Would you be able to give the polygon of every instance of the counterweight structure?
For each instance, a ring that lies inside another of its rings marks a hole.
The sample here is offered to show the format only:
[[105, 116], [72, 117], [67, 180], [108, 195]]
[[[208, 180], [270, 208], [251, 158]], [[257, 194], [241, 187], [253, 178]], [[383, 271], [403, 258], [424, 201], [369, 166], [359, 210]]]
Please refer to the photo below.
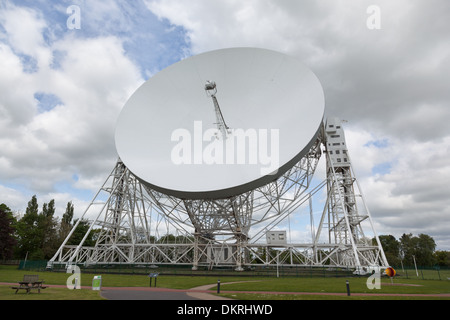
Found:
[[[234, 196], [221, 199], [183, 199], [162, 193], [142, 184], [130, 171], [120, 159], [101, 188], [48, 265], [101, 264], [187, 265], [194, 269], [230, 266], [238, 270], [254, 266], [295, 266], [341, 267], [350, 268], [361, 274], [379, 268], [385, 268], [389, 266], [357, 179], [353, 172], [350, 158], [340, 120], [332, 118], [325, 122], [309, 151], [299, 162], [277, 179], [253, 190]], [[310, 206], [309, 224], [311, 228], [311, 240], [300, 243], [288, 241], [290, 231], [279, 229], [304, 206]], [[311, 209], [312, 199], [319, 191], [326, 189], [326, 200], [317, 226]], [[67, 245], [74, 231], [81, 220], [90, 220], [90, 226], [83, 239], [78, 245]], [[313, 184], [313, 176], [322, 155], [326, 157], [326, 180]], [[98, 233], [96, 244], [90, 247], [84, 245], [89, 233], [95, 229]]]
[[[322, 215], [317, 235], [319, 238], [325, 225], [327, 225], [329, 242], [335, 244], [336, 248], [324, 256], [337, 265], [351, 265], [358, 269], [382, 266], [387, 267], [388, 263], [376, 231], [364, 197], [353, 171], [341, 121], [336, 118], [330, 118], [324, 125], [327, 179], [327, 201], [326, 208], [328, 213], [327, 222]], [[371, 238], [366, 237], [363, 226], [364, 221], [368, 222], [365, 226], [371, 234]]]

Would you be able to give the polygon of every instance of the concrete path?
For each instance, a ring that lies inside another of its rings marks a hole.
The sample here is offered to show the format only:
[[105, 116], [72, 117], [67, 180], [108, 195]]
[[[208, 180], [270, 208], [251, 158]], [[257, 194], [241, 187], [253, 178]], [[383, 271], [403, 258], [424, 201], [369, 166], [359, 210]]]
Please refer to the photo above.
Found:
[[210, 289], [216, 288], [216, 284], [212, 284], [185, 290], [176, 289], [135, 287], [121, 288], [104, 287], [101, 291], [101, 296], [109, 300], [232, 300], [227, 298], [218, 296], [212, 294], [214, 291]]
[[148, 290], [151, 288], [102, 288], [100, 295], [104, 298], [110, 300], [199, 300], [199, 298], [190, 296], [186, 291], [170, 290]]

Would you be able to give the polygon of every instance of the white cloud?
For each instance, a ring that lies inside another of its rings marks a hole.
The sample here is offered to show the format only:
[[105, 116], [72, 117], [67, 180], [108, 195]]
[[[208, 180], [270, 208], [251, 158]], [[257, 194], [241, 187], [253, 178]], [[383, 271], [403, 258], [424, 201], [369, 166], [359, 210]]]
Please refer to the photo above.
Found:
[[22, 193], [14, 188], [10, 188], [0, 185], [0, 192], [1, 198], [0, 203], [3, 203], [7, 205], [13, 210], [17, 210], [17, 208], [22, 208], [24, 203], [27, 203], [30, 199], [26, 198]]
[[47, 26], [44, 20], [40, 17], [38, 13], [30, 9], [23, 7], [14, 7], [7, 5], [7, 9], [0, 12], [0, 22], [8, 35], [8, 39], [11, 46], [18, 53], [29, 55], [37, 59], [38, 64], [43, 64], [48, 63], [50, 56], [48, 51], [45, 47], [45, 43], [43, 35], [43, 31]]
[[[389, 233], [399, 237], [404, 233], [412, 233], [416, 235], [421, 233], [432, 234], [440, 246], [448, 249], [448, 230], [450, 223], [449, 213], [450, 207], [448, 190], [450, 189], [450, 165], [447, 161], [450, 149], [450, 137], [426, 142], [391, 137], [385, 145], [378, 147], [373, 144], [367, 144], [371, 139], [372, 135], [361, 129], [355, 131], [352, 129], [347, 131], [349, 149], [353, 164], [373, 217], [378, 224], [377, 230], [382, 234]], [[372, 173], [372, 169], [385, 162], [389, 163], [384, 172]]]
[[[94, 190], [100, 186], [85, 182], [104, 180], [117, 158], [114, 146], [114, 129], [116, 120], [123, 105], [131, 94], [143, 81], [138, 68], [126, 57], [122, 41], [114, 36], [80, 39], [69, 33], [48, 45], [41, 39], [45, 22], [41, 16], [32, 10], [10, 6], [8, 10], [2, 13], [2, 24], [5, 28], [5, 43], [0, 43], [0, 62], [2, 69], [0, 76], [0, 112], [2, 116], [0, 145], [2, 152], [0, 158], [0, 178], [2, 183], [11, 184], [19, 181], [32, 193], [54, 193], [56, 183], [63, 181], [73, 185], [73, 192], [77, 186]], [[50, 94], [58, 98], [61, 103], [48, 110], [40, 111], [35, 97], [36, 93]], [[19, 55], [25, 55], [38, 59], [38, 68], [32, 72], [27, 72]], [[52, 61], [54, 52], [62, 53], [59, 58], [58, 68], [53, 68]], [[15, 194], [14, 190], [6, 188], [2, 198], [6, 199]], [[27, 20], [16, 29], [16, 21]], [[74, 172], [78, 174], [79, 181], [73, 181]]]
[[[32, 76], [23, 72], [22, 65], [19, 58], [14, 54], [10, 47], [4, 44], [0, 43], [0, 67], [3, 72], [0, 73], [0, 86], [9, 90], [2, 90], [2, 94], [0, 96], [0, 123], [2, 124], [0, 127], [1, 136], [4, 137], [11, 135], [6, 129], [12, 122], [16, 125], [20, 125], [28, 122], [32, 118], [30, 114], [34, 111], [34, 99], [31, 90]], [[7, 107], [13, 104], [14, 108]], [[15, 126], [11, 126], [14, 132]]]
[[285, 36], [277, 36], [283, 33], [288, 36], [296, 33], [299, 28], [295, 28], [292, 19], [288, 17], [283, 8], [271, 1], [252, 0], [248, 1], [218, 1], [214, 2], [201, 0], [188, 3], [181, 1], [144, 1], [150, 10], [159, 17], [169, 19], [173, 24], [181, 25], [188, 31], [188, 35], [192, 44], [192, 52], [197, 53], [224, 47], [262, 45], [283, 51], [293, 42], [287, 40]]

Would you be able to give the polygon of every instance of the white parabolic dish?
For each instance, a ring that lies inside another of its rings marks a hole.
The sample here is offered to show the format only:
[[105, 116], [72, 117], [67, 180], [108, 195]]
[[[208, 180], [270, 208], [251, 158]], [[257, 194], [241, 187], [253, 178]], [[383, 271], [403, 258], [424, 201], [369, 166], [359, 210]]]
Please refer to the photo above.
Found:
[[[130, 171], [143, 183], [154, 190], [183, 199], [218, 199], [231, 197], [260, 187], [280, 177], [305, 155], [317, 138], [324, 115], [324, 96], [322, 87], [318, 79], [309, 69], [292, 57], [270, 50], [254, 48], [230, 48], [203, 53], [183, 60], [161, 71], [146, 82], [133, 94], [124, 107], [119, 117], [115, 135], [116, 147], [120, 158]], [[224, 119], [230, 130], [225, 140], [220, 134], [213, 136], [218, 130], [213, 100], [205, 91], [206, 81], [215, 81], [217, 88], [216, 96]]]

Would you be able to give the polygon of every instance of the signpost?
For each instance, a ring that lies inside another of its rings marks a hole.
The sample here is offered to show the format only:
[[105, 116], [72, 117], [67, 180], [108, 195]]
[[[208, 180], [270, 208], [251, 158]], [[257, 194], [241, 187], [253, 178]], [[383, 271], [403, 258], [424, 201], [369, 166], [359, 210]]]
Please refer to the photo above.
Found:
[[159, 274], [157, 273], [151, 273], [149, 274], [150, 282], [150, 287], [152, 287], [152, 281], [153, 277], [155, 279], [155, 283], [154, 287], [156, 287], [157, 279], [157, 278]]
[[102, 277], [100, 276], [94, 276], [92, 283], [92, 290], [95, 290], [100, 291], [101, 289], [102, 281]]

